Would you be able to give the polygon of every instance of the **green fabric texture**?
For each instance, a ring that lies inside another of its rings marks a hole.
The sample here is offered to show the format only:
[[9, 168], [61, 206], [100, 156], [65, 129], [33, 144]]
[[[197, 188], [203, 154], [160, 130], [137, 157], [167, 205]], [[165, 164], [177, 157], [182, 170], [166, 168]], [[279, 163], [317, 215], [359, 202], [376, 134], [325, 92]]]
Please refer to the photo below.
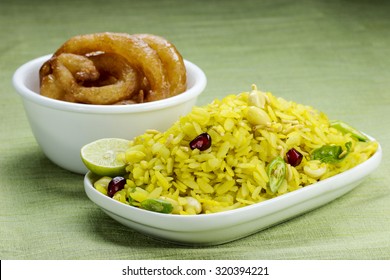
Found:
[[[232, 1], [203, 0], [199, 1], [160, 1], [80, 0], [60, 1], [0, 0], [0, 248], [0, 259], [390, 259], [390, 21], [390, 1], [353, 1], [318, 1], [314, 0], [296, 1], [278, 0], [254, 1], [250, 0]], [[381, 166], [353, 191], [318, 209], [248, 237], [223, 245], [207, 247], [190, 247], [174, 245], [152, 239], [123, 226], [110, 218], [88, 199], [83, 188], [83, 177], [57, 167], [45, 157], [32, 135], [21, 100], [12, 86], [11, 79], [16, 68], [31, 59], [53, 52], [66, 40], [74, 35], [104, 31], [157, 34], [165, 37], [175, 44], [184, 57], [200, 66], [207, 74], [208, 84], [198, 103], [202, 105], [229, 94], [249, 90], [252, 84], [283, 98], [312, 106], [324, 112], [332, 119], [341, 119], [374, 137], [381, 143], [384, 153]]]

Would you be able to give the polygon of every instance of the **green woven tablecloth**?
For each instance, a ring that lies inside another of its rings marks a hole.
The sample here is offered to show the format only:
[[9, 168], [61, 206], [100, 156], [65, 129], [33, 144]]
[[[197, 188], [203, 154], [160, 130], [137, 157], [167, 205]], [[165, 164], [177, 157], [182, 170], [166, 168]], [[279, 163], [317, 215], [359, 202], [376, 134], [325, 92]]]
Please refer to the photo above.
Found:
[[[281, 0], [253, 1], [249, 0], [231, 1], [156, 1], [85, 0], [60, 1], [0, 0], [0, 259], [390, 259], [390, 111], [390, 2], [361, 0], [357, 1], [293, 1]], [[208, 78], [207, 88], [199, 100], [200, 105], [229, 94], [249, 90], [252, 83], [283, 98], [312, 106], [326, 113], [333, 119], [342, 119], [376, 138], [382, 145], [384, 152], [381, 166], [352, 192], [316, 210], [279, 225], [234, 242], [214, 247], [190, 248], [156, 241], [123, 226], [111, 219], [87, 198], [83, 188], [82, 176], [73, 174], [54, 165], [45, 157], [32, 135], [20, 98], [12, 87], [11, 78], [16, 68], [29, 60], [52, 52], [71, 36], [102, 31], [159, 34], [172, 41], [186, 58], [203, 68]]]

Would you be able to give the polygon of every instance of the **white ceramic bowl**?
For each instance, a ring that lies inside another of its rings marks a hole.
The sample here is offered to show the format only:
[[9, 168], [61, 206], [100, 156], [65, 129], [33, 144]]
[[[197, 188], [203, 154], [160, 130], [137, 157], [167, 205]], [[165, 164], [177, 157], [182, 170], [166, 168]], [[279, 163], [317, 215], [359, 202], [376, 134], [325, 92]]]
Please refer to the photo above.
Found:
[[206, 77], [203, 71], [197, 66], [189, 61], [185, 61], [187, 73], [187, 90], [182, 94], [163, 100], [141, 104], [125, 105], [94, 105], [78, 104], [51, 99], [39, 94], [39, 67], [52, 56], [47, 55], [33, 60], [18, 68], [13, 77], [13, 85], [22, 98], [25, 110], [33, 133], [38, 143], [47, 157], [53, 162], [59, 166], [73, 172], [84, 174], [88, 171], [80, 159], [80, 150], [82, 146], [97, 139], [109, 137], [130, 139], [145, 132], [146, 129], [156, 129], [162, 131], [171, 126], [180, 116], [188, 113], [196, 103], [198, 97], [203, 91], [206, 85]]
[[218, 213], [193, 216], [185, 216], [157, 213], [126, 205], [102, 194], [93, 187], [94, 176], [91, 172], [85, 176], [84, 185], [87, 196], [106, 213], [115, 220], [126, 226], [150, 236], [160, 239], [176, 243], [198, 245], [214, 245], [229, 242], [252, 234], [321, 206], [347, 193], [357, 186], [367, 176], [377, 168], [382, 158], [382, 151], [381, 146], [370, 159], [347, 171], [309, 186], [260, 203], [229, 211]]

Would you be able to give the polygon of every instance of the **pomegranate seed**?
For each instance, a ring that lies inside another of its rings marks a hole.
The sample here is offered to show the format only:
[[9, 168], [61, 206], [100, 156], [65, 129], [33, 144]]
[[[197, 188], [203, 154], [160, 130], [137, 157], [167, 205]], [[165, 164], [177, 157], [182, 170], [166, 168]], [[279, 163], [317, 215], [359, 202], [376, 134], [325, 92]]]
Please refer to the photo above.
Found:
[[192, 150], [197, 149], [198, 149], [201, 151], [207, 150], [211, 145], [211, 136], [207, 133], [203, 133], [199, 135], [190, 142], [190, 147]]
[[293, 148], [286, 153], [287, 160], [290, 165], [296, 167], [294, 166], [298, 166], [301, 162], [303, 158], [303, 155], [295, 149]]
[[115, 193], [124, 188], [124, 187], [126, 183], [126, 179], [120, 176], [116, 176], [118, 177], [114, 177], [110, 182], [108, 186], [107, 193], [107, 194], [109, 197], [113, 197]]

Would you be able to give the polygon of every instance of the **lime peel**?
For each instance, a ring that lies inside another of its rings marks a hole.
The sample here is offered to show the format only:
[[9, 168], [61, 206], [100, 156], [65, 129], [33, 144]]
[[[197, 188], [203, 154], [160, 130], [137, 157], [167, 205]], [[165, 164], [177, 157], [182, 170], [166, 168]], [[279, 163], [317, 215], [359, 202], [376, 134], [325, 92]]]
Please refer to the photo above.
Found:
[[131, 141], [119, 138], [102, 138], [104, 139], [99, 139], [88, 144], [87, 144], [81, 148], [81, 158], [86, 167], [92, 172], [98, 175], [103, 176], [107, 176], [112, 177], [125, 174], [125, 170], [126, 166], [125, 162], [121, 160]]

